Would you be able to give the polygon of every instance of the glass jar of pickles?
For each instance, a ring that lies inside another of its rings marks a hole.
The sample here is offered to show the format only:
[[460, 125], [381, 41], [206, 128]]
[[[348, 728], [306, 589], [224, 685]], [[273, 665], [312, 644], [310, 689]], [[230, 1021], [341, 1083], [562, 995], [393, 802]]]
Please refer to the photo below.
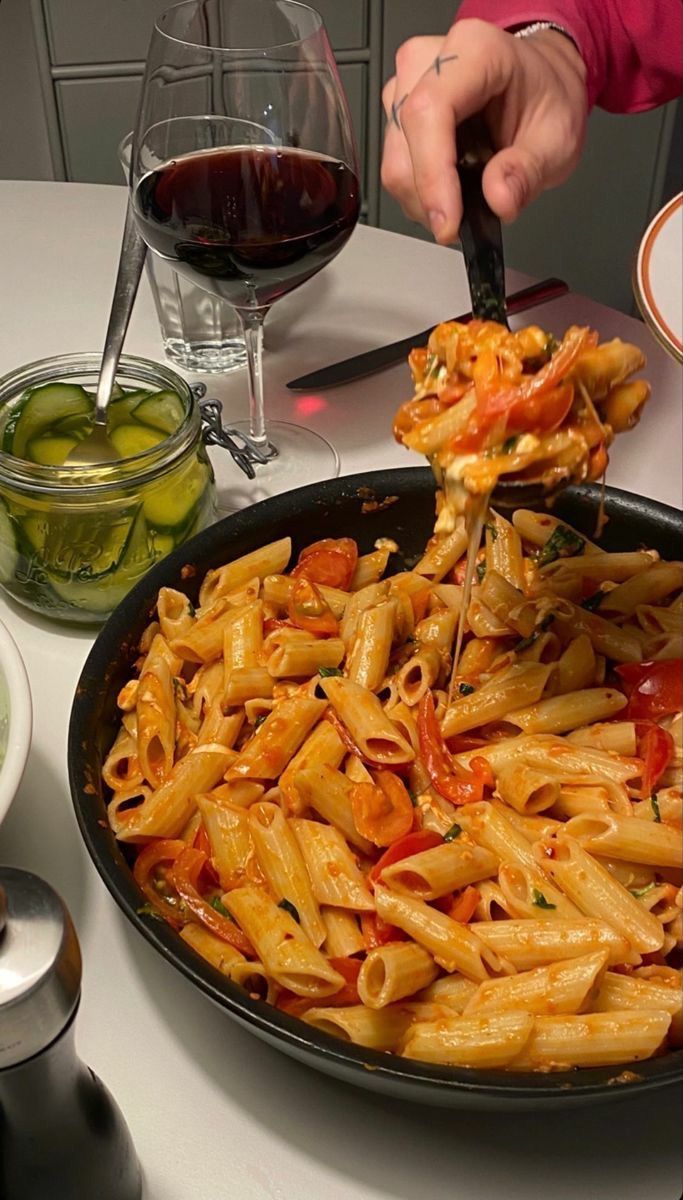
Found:
[[47, 616], [69, 622], [100, 623], [154, 563], [215, 519], [216, 505], [214, 475], [202, 440], [200, 410], [188, 384], [169, 367], [132, 356], [121, 356], [114, 395], [109, 408], [108, 434], [121, 460], [97, 466], [70, 466], [65, 462], [72, 449], [89, 433], [100, 360], [96, 354], [73, 354], [34, 362], [0, 379], [0, 584], [15, 600]]

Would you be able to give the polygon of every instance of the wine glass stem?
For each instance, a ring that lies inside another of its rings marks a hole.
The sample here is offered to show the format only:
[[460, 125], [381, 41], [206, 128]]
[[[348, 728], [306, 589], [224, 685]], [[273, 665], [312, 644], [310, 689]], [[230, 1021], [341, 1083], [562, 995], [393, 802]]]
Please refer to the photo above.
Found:
[[251, 438], [256, 445], [265, 449], [269, 447], [269, 441], [266, 430], [264, 403], [264, 395], [262, 361], [263, 343], [263, 324], [266, 313], [264, 309], [241, 309], [239, 314], [244, 334], [247, 357], [249, 396], [249, 430]]

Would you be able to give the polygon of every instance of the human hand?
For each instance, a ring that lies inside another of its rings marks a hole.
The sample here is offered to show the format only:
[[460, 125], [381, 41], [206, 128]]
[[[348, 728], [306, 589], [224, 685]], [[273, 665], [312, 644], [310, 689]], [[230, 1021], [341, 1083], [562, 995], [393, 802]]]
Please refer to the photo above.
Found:
[[456, 165], [457, 122], [483, 111], [496, 151], [483, 172], [483, 192], [491, 208], [505, 221], [511, 221], [544, 190], [562, 183], [578, 164], [584, 140], [587, 115], [586, 69], [578, 51], [565, 35], [549, 29], [521, 39], [480, 20], [468, 19], [456, 22], [445, 37], [418, 37], [403, 43], [396, 56], [396, 75], [384, 86], [383, 99], [387, 120], [381, 175], [383, 185], [398, 200], [406, 215], [431, 229], [437, 241], [445, 245], [456, 240], [463, 213]]

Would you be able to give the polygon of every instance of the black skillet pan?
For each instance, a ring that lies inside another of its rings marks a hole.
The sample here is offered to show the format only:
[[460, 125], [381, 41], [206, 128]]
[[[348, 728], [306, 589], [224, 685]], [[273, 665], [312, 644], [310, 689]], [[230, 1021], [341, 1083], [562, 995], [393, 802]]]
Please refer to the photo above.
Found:
[[[322, 537], [353, 536], [364, 553], [372, 549], [376, 538], [389, 535], [401, 545], [392, 569], [397, 570], [415, 562], [432, 530], [434, 515], [434, 480], [428, 469], [408, 469], [369, 473], [323, 482], [260, 503], [205, 530], [153, 568], [121, 603], [99, 635], [85, 665], [76, 690], [69, 729], [68, 760], [71, 791], [82, 836], [101, 877], [129, 920], [160, 953], [247, 1029], [288, 1054], [335, 1077], [403, 1099], [443, 1106], [479, 1109], [563, 1107], [609, 1100], [672, 1084], [683, 1079], [683, 1049], [633, 1066], [631, 1082], [619, 1083], [624, 1066], [550, 1074], [520, 1074], [437, 1067], [359, 1048], [317, 1031], [249, 995], [194, 953], [167, 924], [140, 913], [141, 896], [134, 882], [126, 851], [116, 842], [106, 823], [106, 799], [100, 777], [101, 764], [119, 726], [114, 697], [130, 675], [141, 633], [151, 617], [159, 587], [173, 586], [195, 598], [205, 571], [284, 535], [292, 535], [295, 557], [303, 546]], [[610, 550], [634, 549], [642, 545], [658, 549], [667, 558], [683, 559], [683, 518], [675, 509], [607, 488], [606, 507], [609, 520], [602, 543]], [[566, 490], [553, 511], [593, 538], [600, 492], [594, 486]], [[386, 506], [364, 513], [361, 507], [370, 500], [392, 500]], [[180, 570], [190, 563], [197, 573], [183, 580]]]

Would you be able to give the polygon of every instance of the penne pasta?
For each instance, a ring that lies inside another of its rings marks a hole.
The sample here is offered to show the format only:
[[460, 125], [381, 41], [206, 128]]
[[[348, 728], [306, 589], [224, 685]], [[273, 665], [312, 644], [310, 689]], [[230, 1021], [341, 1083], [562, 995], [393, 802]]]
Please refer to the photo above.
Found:
[[610, 1066], [625, 1062], [636, 1062], [653, 1056], [662, 1045], [671, 1022], [670, 1013], [660, 1011], [628, 1010], [624, 1012], [595, 1013], [565, 1016], [540, 1016], [535, 1018], [533, 1030], [520, 1055], [508, 1066], [513, 1070], [566, 1070], [572, 1067]]
[[576, 1014], [591, 1009], [606, 967], [609, 952], [602, 950], [501, 978], [489, 980], [481, 983], [464, 1010], [466, 1016], [495, 1011], [519, 1011], [536, 1015]]
[[409, 1029], [402, 1042], [400, 1053], [405, 1057], [432, 1063], [440, 1063], [454, 1066], [492, 1069], [506, 1067], [522, 1053], [533, 1031], [535, 1018], [523, 1012], [492, 1012], [485, 1015], [463, 1016], [456, 1014], [433, 1021], [415, 1022]]
[[391, 892], [386, 887], [378, 887], [375, 894], [377, 913], [382, 919], [407, 933], [430, 953], [438, 964], [451, 973], [457, 971], [471, 979], [480, 980], [488, 977], [489, 970], [496, 971], [501, 969], [497, 958], [468, 928], [416, 898]]
[[498, 859], [496, 855], [471, 841], [465, 834], [458, 839], [407, 857], [385, 868], [380, 875], [380, 882], [395, 892], [425, 900], [432, 900], [485, 878], [495, 875], [498, 868]]
[[347, 910], [371, 912], [375, 909], [374, 899], [342, 833], [333, 826], [305, 819], [293, 819], [285, 824], [291, 827], [310, 878], [313, 895], [318, 903]]
[[320, 947], [325, 939], [326, 932], [305, 860], [302, 856], [295, 833], [278, 804], [261, 801], [250, 807], [247, 818], [259, 865], [270, 892], [279, 903], [285, 901], [294, 906], [302, 928], [315, 947]]
[[429, 953], [421, 947], [411, 942], [397, 942], [370, 950], [362, 964], [358, 979], [358, 992], [361, 1002], [371, 1009], [381, 1009], [416, 992], [432, 983], [438, 974], [438, 969]]

